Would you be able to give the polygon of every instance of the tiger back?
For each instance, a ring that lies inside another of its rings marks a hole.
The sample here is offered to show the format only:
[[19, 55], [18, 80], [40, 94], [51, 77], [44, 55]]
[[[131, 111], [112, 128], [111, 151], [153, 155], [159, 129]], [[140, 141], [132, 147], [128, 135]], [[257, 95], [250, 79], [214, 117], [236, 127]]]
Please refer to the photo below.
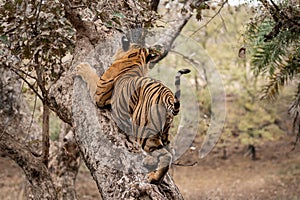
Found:
[[96, 92], [94, 97], [96, 102], [99, 107], [103, 107], [111, 104], [111, 100], [112, 92], [114, 88], [115, 81], [123, 74], [128, 73], [128, 71], [134, 71], [131, 69], [135, 69], [133, 76], [144, 76], [148, 73], [148, 68], [147, 63], [149, 63], [151, 58], [149, 56], [153, 50], [149, 51], [149, 49], [143, 48], [136, 44], [130, 46], [129, 50], [125, 51], [121, 51], [117, 52], [115, 56], [115, 60], [111, 66], [104, 73], [97, 82], [97, 87]]

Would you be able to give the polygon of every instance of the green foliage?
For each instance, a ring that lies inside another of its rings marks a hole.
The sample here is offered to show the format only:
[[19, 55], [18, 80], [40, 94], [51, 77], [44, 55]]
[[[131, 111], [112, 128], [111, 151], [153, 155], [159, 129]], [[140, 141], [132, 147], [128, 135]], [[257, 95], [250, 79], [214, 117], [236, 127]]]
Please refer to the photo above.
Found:
[[[274, 99], [278, 94], [281, 88], [286, 85], [289, 81], [294, 79], [299, 74], [300, 54], [300, 45], [299, 24], [294, 27], [291, 17], [285, 20], [284, 14], [281, 14], [282, 21], [276, 21], [273, 16], [265, 12], [260, 12], [262, 13], [252, 20], [249, 24], [246, 32], [248, 44], [251, 46], [250, 53], [251, 51], [251, 63], [253, 67], [252, 69], [256, 76], [262, 75], [268, 78], [268, 83], [263, 88], [263, 98]], [[278, 5], [281, 11], [286, 13], [285, 15], [295, 15], [295, 18], [300, 17], [300, 12], [299, 7], [288, 11], [286, 9], [289, 5], [288, 1], [283, 1], [283, 3]], [[290, 27], [286, 27], [281, 23], [288, 23], [292, 21]]]
[[65, 71], [63, 64], [63, 57], [72, 52], [74, 46], [75, 32], [71, 25], [66, 18], [62, 4], [57, 1], [13, 0], [8, 0], [0, 3], [0, 44], [2, 51], [0, 55], [1, 63], [2, 65], [11, 67], [18, 71], [20, 75], [37, 79], [33, 69], [40, 71], [43, 76], [43, 80], [45, 84], [50, 83], [57, 80], [61, 74]]

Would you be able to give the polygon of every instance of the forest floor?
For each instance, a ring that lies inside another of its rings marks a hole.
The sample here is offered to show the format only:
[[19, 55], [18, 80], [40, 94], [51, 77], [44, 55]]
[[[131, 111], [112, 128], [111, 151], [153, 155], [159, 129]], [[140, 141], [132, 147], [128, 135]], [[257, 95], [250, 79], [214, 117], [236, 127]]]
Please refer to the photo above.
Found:
[[[238, 200], [252, 200], [256, 199], [267, 200], [300, 200], [300, 145], [296, 146], [295, 150], [291, 151], [295, 137], [285, 137], [278, 141], [270, 141], [256, 146], [257, 159], [253, 160], [248, 156], [244, 156], [248, 148], [238, 144], [236, 145], [232, 144], [230, 148], [227, 148], [227, 159], [223, 158], [223, 148], [216, 148], [203, 160], [199, 160], [197, 166], [189, 167], [176, 167], [173, 174], [176, 183], [186, 200], [200, 200], [204, 199], [219, 200], [223, 199]], [[181, 158], [180, 163], [192, 163], [198, 156], [198, 151], [188, 152]]]
[[[216, 147], [206, 158], [199, 160], [197, 150], [186, 152], [179, 161], [181, 163], [192, 163], [198, 160], [198, 164], [194, 166], [176, 166], [170, 171], [181, 192], [186, 200], [194, 200], [209, 199], [213, 200], [226, 199], [235, 200], [260, 199], [269, 200], [273, 199], [288, 200], [295, 200], [300, 199], [300, 143], [293, 152], [291, 149], [295, 137], [284, 137], [277, 141], [270, 141], [256, 146], [257, 156], [257, 160], [251, 160], [251, 158], [245, 155], [247, 148], [238, 144], [236, 145], [232, 144], [227, 149], [227, 159], [222, 158], [224, 149]], [[24, 199], [25, 180], [21, 169], [13, 162], [9, 158], [0, 156], [0, 200], [13, 200]], [[76, 186], [79, 200], [91, 200], [100, 198], [95, 184], [86, 168], [82, 166], [78, 175]]]

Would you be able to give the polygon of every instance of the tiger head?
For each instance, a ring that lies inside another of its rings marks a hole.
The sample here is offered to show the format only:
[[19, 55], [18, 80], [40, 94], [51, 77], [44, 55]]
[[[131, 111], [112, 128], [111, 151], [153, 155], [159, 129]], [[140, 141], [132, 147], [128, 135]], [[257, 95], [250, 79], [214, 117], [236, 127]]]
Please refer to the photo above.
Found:
[[155, 45], [151, 47], [144, 47], [138, 44], [134, 43], [130, 43], [130, 42], [124, 35], [122, 38], [122, 48], [118, 49], [115, 55], [114, 54], [114, 59], [115, 61], [135, 57], [143, 53], [145, 57], [145, 61], [148, 67], [151, 69], [154, 67], [155, 63], [157, 63], [164, 53], [163, 47], [160, 45]]

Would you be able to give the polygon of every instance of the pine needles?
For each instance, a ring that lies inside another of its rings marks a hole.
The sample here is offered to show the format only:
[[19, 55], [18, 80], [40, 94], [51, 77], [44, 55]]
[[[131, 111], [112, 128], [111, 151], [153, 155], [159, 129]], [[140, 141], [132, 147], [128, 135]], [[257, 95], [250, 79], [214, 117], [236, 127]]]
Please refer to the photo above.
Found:
[[[286, 85], [289, 81], [294, 79], [299, 73], [300, 67], [300, 41], [299, 43], [300, 36], [299, 32], [300, 28], [296, 23], [294, 27], [284, 27], [277, 33], [275, 37], [266, 39], [266, 36], [272, 32], [277, 24], [271, 16], [265, 13], [263, 13], [252, 21], [248, 26], [247, 33], [247, 38], [248, 42], [252, 48], [251, 51], [251, 63], [253, 72], [257, 76], [262, 75], [266, 77], [268, 82], [263, 88], [261, 97], [264, 99], [272, 100], [276, 98], [279, 93], [281, 88]], [[300, 18], [300, 9], [296, 7], [292, 14], [298, 14]], [[283, 24], [283, 21], [279, 22]]]
[[267, 83], [263, 86], [261, 94], [262, 99], [272, 100], [276, 99], [282, 88], [290, 82], [290, 81], [295, 80], [299, 82], [295, 97], [289, 109], [289, 113], [294, 119], [293, 123], [294, 131], [297, 135], [295, 145], [298, 141], [300, 137], [300, 82], [299, 80], [300, 66], [300, 7], [297, 1], [282, 0], [277, 6], [272, 0], [270, 0], [272, 4], [265, 0], [260, 0], [263, 5], [261, 12], [248, 24], [247, 31], [247, 41], [250, 47], [252, 70], [256, 76], [263, 76], [267, 78]]

